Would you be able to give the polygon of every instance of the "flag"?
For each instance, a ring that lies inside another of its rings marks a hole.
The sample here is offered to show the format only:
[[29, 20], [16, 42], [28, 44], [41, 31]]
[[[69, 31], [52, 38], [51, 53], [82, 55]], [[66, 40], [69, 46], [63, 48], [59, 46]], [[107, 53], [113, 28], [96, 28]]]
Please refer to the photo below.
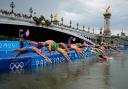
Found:
[[76, 38], [71, 39], [74, 41], [72, 42], [76, 41]]
[[28, 37], [30, 35], [29, 28], [25, 33], [26, 36]]

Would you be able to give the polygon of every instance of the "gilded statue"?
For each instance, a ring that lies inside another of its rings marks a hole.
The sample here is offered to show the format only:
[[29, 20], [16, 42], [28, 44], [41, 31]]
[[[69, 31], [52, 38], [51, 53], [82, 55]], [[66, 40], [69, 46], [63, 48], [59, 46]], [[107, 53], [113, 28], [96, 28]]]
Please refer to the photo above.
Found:
[[110, 6], [108, 6], [105, 11], [105, 14], [109, 14], [110, 12]]
[[54, 21], [59, 21], [59, 16], [56, 14], [53, 18]]

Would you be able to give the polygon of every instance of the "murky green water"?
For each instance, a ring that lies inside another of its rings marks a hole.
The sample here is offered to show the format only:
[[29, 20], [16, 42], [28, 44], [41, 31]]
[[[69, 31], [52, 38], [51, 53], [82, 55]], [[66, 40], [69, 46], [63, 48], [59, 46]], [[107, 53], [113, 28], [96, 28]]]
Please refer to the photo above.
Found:
[[109, 64], [111, 65], [106, 65], [102, 63], [98, 63], [87, 65], [86, 65], [81, 62], [77, 62], [73, 64], [63, 64], [51, 65], [47, 67], [41, 67], [29, 70], [22, 70], [8, 73], [2, 74], [0, 74], [0, 89], [128, 89], [128, 53], [122, 53], [117, 52], [119, 53], [112, 53], [113, 61]]

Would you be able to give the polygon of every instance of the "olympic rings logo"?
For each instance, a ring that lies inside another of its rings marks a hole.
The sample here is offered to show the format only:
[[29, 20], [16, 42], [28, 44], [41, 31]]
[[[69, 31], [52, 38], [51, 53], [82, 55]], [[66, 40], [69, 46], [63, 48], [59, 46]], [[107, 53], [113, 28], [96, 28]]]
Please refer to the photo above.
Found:
[[24, 63], [22, 62], [18, 63], [20, 62], [15, 62], [17, 63], [12, 63], [10, 64], [10, 68], [11, 70], [18, 69], [23, 69], [24, 65]]

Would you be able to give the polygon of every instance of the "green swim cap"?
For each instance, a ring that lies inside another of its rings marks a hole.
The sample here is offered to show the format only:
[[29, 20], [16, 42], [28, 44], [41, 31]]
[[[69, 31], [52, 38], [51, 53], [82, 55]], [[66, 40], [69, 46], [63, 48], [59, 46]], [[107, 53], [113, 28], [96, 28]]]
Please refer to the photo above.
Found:
[[56, 50], [57, 48], [57, 44], [54, 42], [51, 46], [51, 50]]

